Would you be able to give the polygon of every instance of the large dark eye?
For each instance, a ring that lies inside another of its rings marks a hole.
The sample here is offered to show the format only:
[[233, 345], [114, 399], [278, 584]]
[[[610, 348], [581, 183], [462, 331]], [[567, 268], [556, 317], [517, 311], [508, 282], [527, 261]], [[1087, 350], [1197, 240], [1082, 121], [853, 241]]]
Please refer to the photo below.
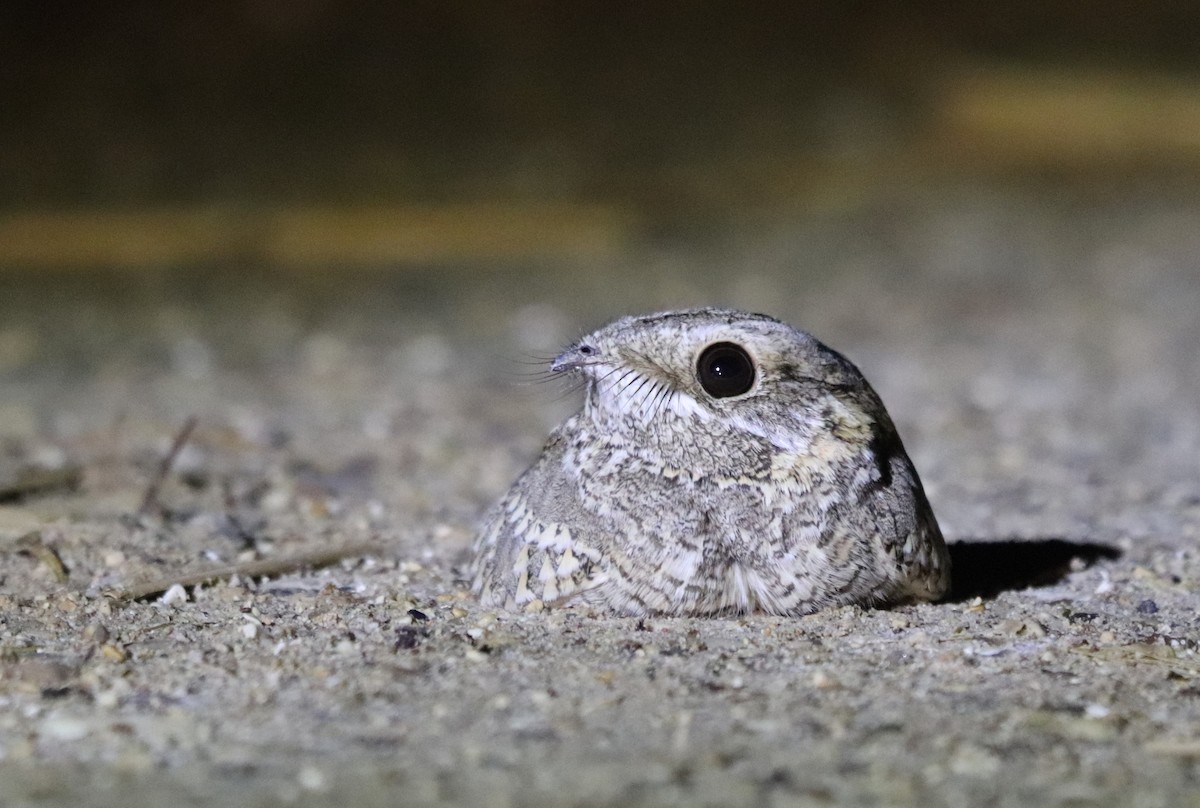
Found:
[[756, 376], [754, 365], [748, 353], [741, 346], [728, 342], [720, 342], [707, 347], [699, 356], [696, 370], [698, 380], [705, 391], [715, 398], [738, 396], [746, 392], [753, 386]]

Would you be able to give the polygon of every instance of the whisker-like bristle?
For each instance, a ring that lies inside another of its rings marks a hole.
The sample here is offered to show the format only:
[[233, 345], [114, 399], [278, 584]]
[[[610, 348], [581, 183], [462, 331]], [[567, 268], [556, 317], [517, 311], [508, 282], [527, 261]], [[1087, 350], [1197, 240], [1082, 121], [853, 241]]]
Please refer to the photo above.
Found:
[[648, 421], [654, 419], [657, 415], [655, 404], [661, 395], [661, 391], [665, 386], [662, 382], [656, 381], [652, 388], [643, 398], [640, 408], [642, 412], [644, 420]]
[[514, 374], [516, 382], [520, 384], [541, 384], [563, 379], [564, 375], [547, 370]]
[[517, 379], [521, 383], [536, 382], [551, 376], [548, 361], [528, 361], [508, 355], [496, 355], [494, 359], [493, 366], [497, 367], [503, 376]]
[[675, 399], [678, 394], [679, 390], [672, 389], [664, 399], [660, 405], [660, 409], [669, 409], [673, 408]]
[[651, 380], [648, 376], [643, 376], [639, 375], [640, 382], [628, 397], [632, 400], [636, 399], [641, 392]]
[[569, 380], [563, 380], [569, 382], [560, 393], [554, 396], [553, 400], [557, 402], [565, 399], [575, 394], [586, 387], [588, 383], [586, 379], [577, 377]]
[[640, 418], [643, 416], [642, 408], [647, 390], [653, 388], [653, 381], [646, 377], [642, 377], [639, 383], [632, 391], [630, 395], [630, 401], [631, 407], [636, 415]]
[[[613, 367], [613, 369], [595, 381], [606, 385], [606, 389], [614, 396], [620, 395], [620, 390], [624, 390], [625, 379], [629, 377], [635, 372], [621, 367]], [[612, 378], [613, 373], [621, 372], [617, 378]]]
[[555, 359], [557, 355], [522, 354], [520, 359], [513, 358], [508, 360], [516, 364], [527, 365], [547, 365]]
[[[605, 372], [600, 378], [601, 381], [612, 380], [614, 376], [618, 379], [628, 375], [631, 371], [625, 368], [618, 366], [614, 366]], [[613, 381], [609, 383], [616, 383]]]
[[652, 419], [656, 419], [662, 411], [664, 404], [674, 392], [668, 383], [661, 385], [652, 405], [653, 407]]

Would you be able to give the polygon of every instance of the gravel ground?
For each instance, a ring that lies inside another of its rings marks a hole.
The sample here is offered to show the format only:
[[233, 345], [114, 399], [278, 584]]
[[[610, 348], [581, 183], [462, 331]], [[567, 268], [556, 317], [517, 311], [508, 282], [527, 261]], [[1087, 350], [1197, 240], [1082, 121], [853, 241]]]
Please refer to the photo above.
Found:
[[[1160, 198], [1078, 200], [949, 191], [821, 218], [744, 223], [717, 237], [647, 240], [602, 265], [444, 268], [301, 280], [250, 270], [139, 278], [0, 279], [0, 801], [5, 805], [738, 805], [1200, 806], [1200, 207]], [[485, 612], [463, 591], [460, 573], [476, 518], [535, 454], [550, 427], [577, 403], [571, 392], [525, 382], [534, 358], [617, 314], [705, 303], [762, 310], [810, 330], [857, 362], [890, 406], [955, 554], [956, 590], [948, 602], [887, 610], [838, 609], [799, 619], [616, 619], [569, 611], [515, 617]], [[146, 491], [191, 415], [197, 420], [156, 493]], [[169, 587], [176, 580], [224, 567], [224, 574], [195, 587]]]

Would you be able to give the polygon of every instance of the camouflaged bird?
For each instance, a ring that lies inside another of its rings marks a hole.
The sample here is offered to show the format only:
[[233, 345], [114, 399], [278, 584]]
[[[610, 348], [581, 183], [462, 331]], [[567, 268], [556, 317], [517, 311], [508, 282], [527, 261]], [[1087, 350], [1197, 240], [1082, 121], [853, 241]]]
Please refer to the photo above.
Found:
[[721, 309], [696, 309], [620, 319], [570, 345], [549, 365], [552, 372], [578, 374], [587, 381], [583, 408], [554, 431], [540, 456], [488, 516], [473, 548], [473, 589], [487, 606], [519, 610], [578, 605], [624, 615], [804, 614], [839, 604], [879, 605], [937, 599], [949, 588], [950, 564], [945, 544], [918, 477], [881, 400], [853, 364], [806, 333], [766, 316]]

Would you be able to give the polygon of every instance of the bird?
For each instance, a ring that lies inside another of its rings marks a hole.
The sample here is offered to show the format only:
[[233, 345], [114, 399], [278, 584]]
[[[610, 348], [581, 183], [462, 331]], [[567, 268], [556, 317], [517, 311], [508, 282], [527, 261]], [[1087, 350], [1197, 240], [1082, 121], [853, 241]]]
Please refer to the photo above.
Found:
[[571, 343], [549, 364], [549, 373], [579, 377], [586, 388], [581, 408], [552, 432], [539, 457], [485, 516], [474, 542], [468, 570], [472, 591], [485, 606], [510, 612], [582, 607], [603, 614], [638, 616], [804, 615], [837, 605], [886, 606], [940, 599], [949, 589], [951, 566], [945, 542], [918, 476], [881, 399], [854, 364], [807, 333], [770, 316], [720, 308], [699, 308], [623, 317]]

